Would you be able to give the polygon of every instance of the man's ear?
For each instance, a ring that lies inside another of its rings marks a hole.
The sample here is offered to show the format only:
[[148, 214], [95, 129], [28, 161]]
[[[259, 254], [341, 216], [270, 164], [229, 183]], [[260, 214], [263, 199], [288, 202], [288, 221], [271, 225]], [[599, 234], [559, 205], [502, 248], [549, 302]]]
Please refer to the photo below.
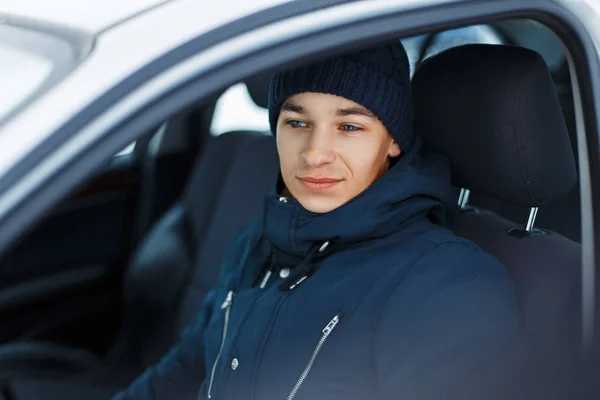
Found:
[[388, 156], [392, 158], [399, 156], [401, 154], [401, 150], [398, 144], [395, 140], [393, 140], [390, 145], [389, 151], [388, 152]]

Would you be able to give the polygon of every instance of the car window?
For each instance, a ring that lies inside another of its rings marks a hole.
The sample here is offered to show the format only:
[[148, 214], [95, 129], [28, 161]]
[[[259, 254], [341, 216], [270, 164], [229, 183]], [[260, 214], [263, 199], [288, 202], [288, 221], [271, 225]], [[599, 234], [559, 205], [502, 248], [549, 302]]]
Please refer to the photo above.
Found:
[[[97, 192], [87, 192], [87, 198], [80, 196], [77, 200], [76, 207], [70, 204], [68, 209], [62, 208], [63, 214], [57, 217], [55, 212], [53, 223], [58, 227], [42, 232], [46, 235], [39, 240], [40, 246], [45, 252], [32, 251], [30, 246], [22, 246], [22, 252], [30, 257], [35, 257], [40, 266], [39, 270], [45, 273], [50, 269], [43, 267], [51, 266], [86, 269], [89, 264], [94, 268], [98, 265], [107, 267], [107, 272], [99, 271], [98, 276], [103, 277], [103, 273], [110, 277], [116, 274], [108, 268], [114, 268], [118, 273], [122, 272], [124, 267], [136, 274], [139, 271], [160, 272], [161, 264], [156, 262], [156, 254], [160, 252], [161, 259], [165, 259], [164, 255], [170, 256], [169, 250], [174, 250], [174, 255], [178, 256], [191, 244], [198, 243], [189, 254], [185, 254], [184, 263], [175, 262], [173, 266], [167, 265], [173, 271], [182, 265], [186, 276], [191, 277], [191, 273], [198, 275], [207, 271], [206, 275], [218, 276], [221, 265], [216, 261], [217, 257], [214, 253], [223, 248], [227, 247], [227, 237], [223, 233], [227, 228], [227, 234], [234, 230], [232, 221], [241, 223], [239, 215], [231, 213], [234, 208], [250, 210], [250, 198], [256, 198], [256, 204], [262, 204], [262, 198], [261, 191], [249, 177], [254, 175], [243, 175], [239, 172], [254, 171], [265, 171], [270, 170], [250, 157], [250, 162], [230, 162], [227, 156], [235, 157], [239, 154], [255, 153], [242, 148], [240, 151], [224, 151], [217, 153], [217, 151], [203, 151], [201, 161], [205, 167], [196, 169], [212, 179], [205, 179], [204, 175], [193, 173], [189, 187], [193, 186], [193, 190], [187, 186], [184, 193], [184, 200], [168, 211], [158, 224], [154, 225], [152, 233], [147, 236], [149, 240], [143, 242], [142, 245], [132, 250], [134, 246], [125, 246], [129, 244], [124, 238], [129, 236], [118, 229], [123, 226], [133, 226], [132, 219], [139, 213], [146, 214], [146, 203], [138, 202], [139, 198], [156, 197], [156, 203], [162, 202], [164, 197], [164, 191], [159, 190], [149, 191], [143, 186], [138, 189], [134, 187], [129, 189], [125, 186], [117, 186], [115, 190], [115, 182], [128, 182], [127, 176], [134, 177], [131, 181], [144, 183], [151, 180], [138, 173], [138, 169], [132, 170], [133, 174], [129, 175], [116, 175], [121, 179], [116, 179], [109, 175], [107, 180], [110, 185], [104, 185], [120, 193], [104, 195], [102, 203], [91, 197], [90, 193], [97, 194]], [[250, 96], [246, 87], [242, 82], [231, 87], [219, 98], [210, 130], [212, 135], [220, 135], [226, 132], [236, 130], [268, 130], [268, 115], [267, 110], [255, 104]], [[429, 56], [444, 49], [466, 43], [489, 43], [488, 39], [466, 35], [461, 36], [452, 34], [448, 35], [440, 34], [430, 42], [427, 35], [409, 39], [405, 42], [413, 72], [423, 53]], [[192, 288], [184, 287], [180, 291], [182, 301], [178, 308], [173, 307], [173, 313], [177, 318], [177, 329], [181, 329], [179, 325], [196, 305], [201, 297], [195, 289], [189, 285]], [[140, 344], [139, 348], [145, 359], [150, 358], [149, 353], [153, 356], [161, 351], [160, 347], [153, 342], [160, 344], [169, 342], [169, 338], [160, 337], [154, 341]], [[197, 259], [203, 256], [202, 251], [209, 251], [211, 259], [208, 266], [198, 262], [194, 263], [188, 263], [187, 256], [192, 255]], [[165, 284], [157, 285], [155, 280], [150, 283], [150, 295], [156, 299], [160, 293], [156, 291], [163, 286], [168, 289], [175, 287]], [[167, 178], [168, 183], [172, 186], [172, 181], [181, 175], [182, 169], [166, 169], [175, 173], [164, 174], [165, 168], [159, 169]], [[71, 304], [77, 304], [79, 309], [87, 311], [85, 307], [89, 304], [80, 301], [78, 297], [73, 296], [69, 299]], [[115, 290], [112, 284], [106, 292], [120, 294], [120, 283], [118, 279], [113, 279]], [[194, 213], [195, 220], [188, 227], [187, 220], [189, 210], [182, 207], [189, 207]], [[51, 311], [58, 310], [53, 313], [48, 312], [47, 319], [55, 320], [54, 315], [59, 316], [60, 307], [54, 306]], [[119, 155], [126, 154], [134, 150], [135, 142], [117, 154]], [[201, 230], [201, 240], [189, 241], [190, 232], [193, 240], [196, 233], [196, 229]], [[518, 221], [520, 226], [525, 220], [525, 213], [521, 216], [522, 209], [518, 209]], [[199, 265], [205, 269], [197, 273], [197, 269], [190, 271], [188, 264], [195, 266]], [[82, 290], [87, 297], [104, 298], [99, 296], [94, 296], [84, 286]], [[62, 239], [63, 237], [67, 239], [59, 247], [51, 239]], [[125, 257], [118, 252], [123, 248], [127, 248], [128, 256], [133, 255], [135, 257]], [[225, 359], [227, 369], [232, 364], [237, 368], [237, 358], [234, 362]], [[202, 226], [198, 223], [199, 219], [195, 217], [202, 212], [208, 218], [202, 218]], [[130, 199], [120, 194], [127, 190], [134, 195]], [[422, 50], [425, 42], [431, 43], [426, 54]], [[92, 316], [97, 325], [100, 325], [97, 311]], [[158, 171], [154, 163], [148, 170], [153, 174]], [[136, 323], [138, 322], [137, 316], [125, 315]], [[101, 333], [107, 331], [94, 326], [91, 332], [95, 330]], [[133, 279], [130, 279], [125, 284], [140, 284]], [[62, 332], [67, 331], [61, 324], [56, 330]], [[549, 214], [543, 209], [539, 212], [542, 217]], [[178, 277], [176, 273], [170, 273], [162, 275]], [[82, 326], [85, 324], [73, 323], [69, 320], [68, 322], [75, 326]], [[145, 321], [141, 321], [139, 328], [143, 330]], [[140, 141], [139, 147], [146, 147], [145, 142]], [[226, 160], [222, 165], [212, 161]], [[216, 190], [211, 189], [210, 182], [214, 182]], [[215, 336], [219, 341], [222, 332], [220, 331]], [[184, 224], [172, 225], [178, 222], [180, 217]], [[169, 109], [162, 104], [157, 109]], [[146, 289], [143, 287], [124, 288], [127, 289]], [[141, 284], [148, 284], [148, 280], [141, 280]], [[229, 308], [221, 314], [229, 315]], [[281, 273], [276, 273], [274, 278], [281, 277]], [[245, 206], [239, 207], [241, 198]], [[125, 260], [133, 260], [129, 263], [124, 266]], [[156, 97], [156, 101], [166, 101], [161, 98]], [[92, 334], [80, 336], [87, 339]], [[64, 261], [63, 256], [73, 257]], [[133, 204], [135, 208], [128, 208], [128, 204]], [[145, 311], [151, 314], [154, 310], [150, 309]], [[319, 329], [315, 329], [315, 335], [319, 334]], [[84, 258], [89, 254], [96, 257]], [[155, 208], [154, 202], [148, 208]], [[499, 236], [508, 230], [501, 230]], [[512, 248], [505, 252], [510, 255]], [[241, 72], [245, 66], [241, 64], [240, 68]], [[274, 179], [264, 179], [272, 183]], [[562, 218], [564, 213], [556, 214]], [[173, 260], [178, 261], [178, 257], [172, 257]], [[149, 110], [140, 111], [149, 114]], [[162, 276], [154, 272], [153, 276]], [[169, 233], [174, 240], [169, 240]], [[541, 301], [535, 304], [546, 304]], [[242, 358], [242, 369], [245, 361]], [[126, 160], [125, 156], [118, 160]], [[191, 200], [191, 192], [195, 197]], [[80, 257], [73, 262], [75, 256]], [[172, 94], [166, 93], [165, 98]], [[65, 214], [68, 221], [64, 222]], [[45, 304], [45, 309], [51, 308]], [[225, 317], [216, 322], [222, 322]], [[119, 323], [121, 318], [115, 318]], [[174, 100], [169, 104], [176, 104]], [[108, 343], [108, 339], [101, 337]], [[56, 257], [51, 259], [48, 255]], [[263, 155], [259, 158], [262, 162]], [[158, 184], [158, 189], [163, 188]], [[382, 348], [385, 353], [387, 348]], [[146, 173], [146, 167], [142, 172]], [[137, 224], [134, 227], [137, 232]], [[22, 313], [28, 315], [34, 313]], [[195, 127], [198, 125], [188, 124]], [[174, 98], [178, 93], [172, 95]], [[90, 307], [91, 311], [96, 309]], [[24, 263], [30, 261], [26, 259]], [[392, 336], [396, 336], [392, 331]], [[218, 302], [217, 307], [221, 306]], [[176, 229], [172, 229], [174, 225]], [[120, 313], [117, 317], [121, 317]]]
[[226, 132], [238, 130], [248, 130], [269, 131], [268, 114], [267, 109], [257, 106], [250, 96], [244, 83], [240, 83], [231, 87], [218, 99], [210, 129], [212, 135], [217, 136]]
[[421, 35], [417, 36], [403, 39], [400, 40], [405, 48], [408, 57], [411, 70], [411, 76], [414, 74], [418, 61], [420, 57], [421, 51], [427, 40], [428, 35]]
[[136, 146], [136, 142], [134, 142], [130, 144], [121, 151], [114, 156], [117, 157], [130, 154], [134, 151]]
[[531, 20], [511, 20], [498, 23], [499, 26], [515, 45], [527, 48], [538, 52], [544, 59], [550, 70], [554, 71], [561, 67], [565, 60], [565, 53], [563, 44], [560, 38], [551, 30], [539, 22]]
[[487, 25], [475, 25], [458, 29], [441, 32], [436, 34], [430, 45], [426, 50], [424, 59], [428, 58], [445, 50], [455, 47], [468, 44], [503, 44], [502, 36], [493, 28]]
[[[230, 88], [218, 98], [210, 130], [212, 135], [217, 136], [230, 131], [245, 130], [269, 131], [268, 110], [258, 106], [254, 102], [250, 96], [244, 83], [238, 83]], [[501, 36], [491, 27], [487, 25], [477, 25], [443, 32], [437, 34], [427, 49], [425, 58], [455, 46], [472, 43], [503, 44]], [[412, 74], [414, 73], [428, 35], [419, 35], [401, 40], [407, 52]]]

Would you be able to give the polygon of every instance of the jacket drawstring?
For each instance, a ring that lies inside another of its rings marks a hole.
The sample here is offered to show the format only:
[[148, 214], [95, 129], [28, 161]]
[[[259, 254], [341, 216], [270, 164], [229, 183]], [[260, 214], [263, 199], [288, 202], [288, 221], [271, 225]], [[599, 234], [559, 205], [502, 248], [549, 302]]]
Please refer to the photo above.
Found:
[[280, 283], [279, 288], [280, 291], [290, 291], [297, 287], [301, 283], [315, 272], [316, 265], [313, 260], [315, 255], [324, 251], [329, 247], [330, 242], [326, 240], [322, 245], [318, 246], [316, 245], [312, 247], [302, 263], [293, 269], [292, 273]]
[[[252, 287], [256, 286], [259, 282], [261, 282], [260, 288], [263, 289], [272, 274], [274, 269], [272, 260], [273, 258], [273, 250], [269, 249], [268, 255], [263, 263], [260, 268], [255, 271], [252, 283]], [[260, 279], [262, 278], [262, 282]]]

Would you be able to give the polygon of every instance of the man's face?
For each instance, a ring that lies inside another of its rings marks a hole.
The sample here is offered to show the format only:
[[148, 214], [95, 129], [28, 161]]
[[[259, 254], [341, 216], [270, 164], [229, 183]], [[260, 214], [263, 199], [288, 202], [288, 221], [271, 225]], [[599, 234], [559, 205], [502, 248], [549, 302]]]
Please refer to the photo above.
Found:
[[342, 97], [318, 93], [302, 93], [291, 97], [283, 104], [277, 124], [277, 142], [282, 176], [288, 192], [307, 210], [318, 213], [329, 212], [341, 206], [362, 192], [387, 170], [389, 157], [397, 157], [400, 153], [400, 149], [380, 120], [363, 106]]

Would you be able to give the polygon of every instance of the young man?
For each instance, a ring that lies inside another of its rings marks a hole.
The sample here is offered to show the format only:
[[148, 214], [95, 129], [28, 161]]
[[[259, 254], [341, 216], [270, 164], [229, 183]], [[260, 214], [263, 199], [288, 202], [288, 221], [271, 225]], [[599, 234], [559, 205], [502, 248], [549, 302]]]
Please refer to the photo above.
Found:
[[498, 262], [470, 242], [458, 238], [443, 226], [456, 201], [451, 195], [448, 165], [443, 158], [425, 150], [414, 130], [408, 58], [400, 43], [396, 41], [276, 74], [271, 79], [269, 115], [272, 132], [276, 135], [281, 175], [274, 192], [266, 197], [263, 216], [240, 234], [226, 262], [217, 288], [206, 298], [204, 310], [184, 334], [181, 342], [155, 367], [150, 369], [116, 399], [409, 399], [462, 398], [473, 377], [519, 332], [514, 287]]

